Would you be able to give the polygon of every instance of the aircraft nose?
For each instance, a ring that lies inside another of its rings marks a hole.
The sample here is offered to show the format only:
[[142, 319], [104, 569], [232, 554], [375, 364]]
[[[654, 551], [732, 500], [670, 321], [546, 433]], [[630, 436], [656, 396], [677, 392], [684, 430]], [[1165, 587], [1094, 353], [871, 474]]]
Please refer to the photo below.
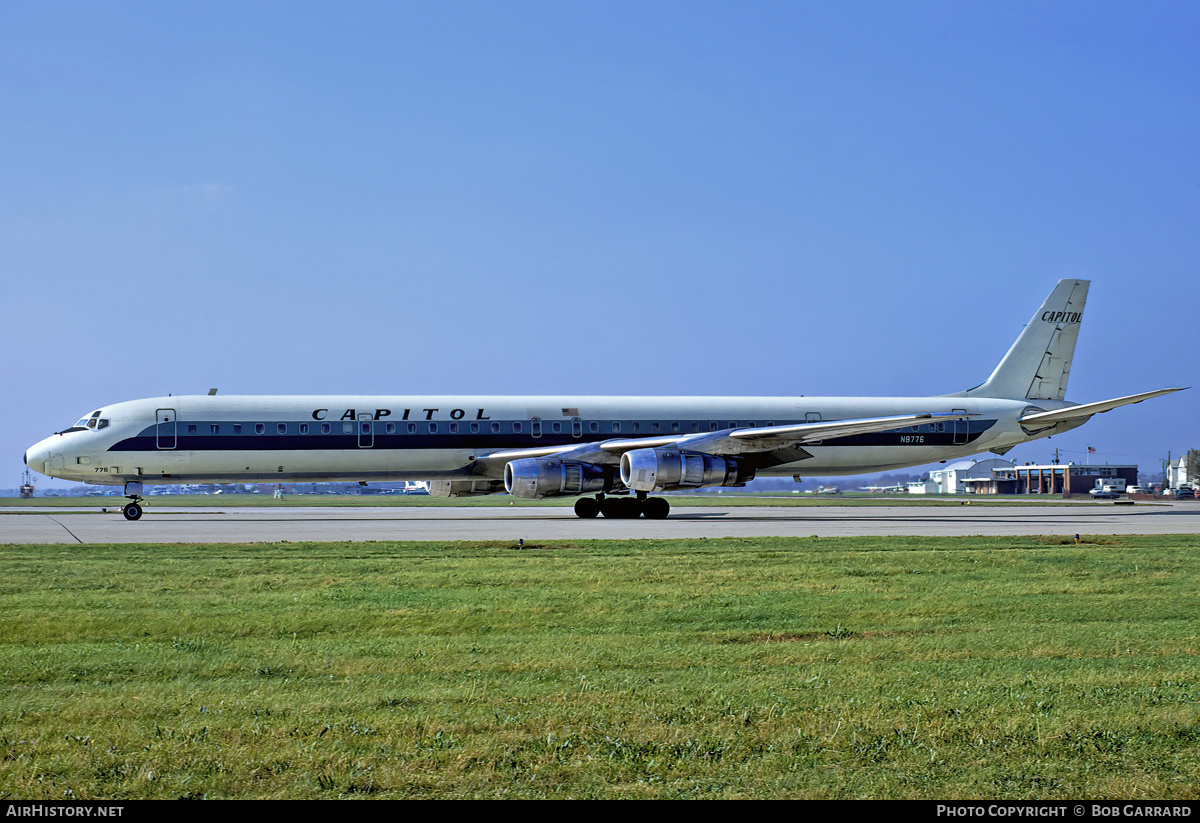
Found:
[[24, 454], [23, 458], [26, 465], [30, 468], [43, 474], [49, 475], [49, 467], [48, 462], [52, 457], [49, 445], [46, 440], [29, 447]]

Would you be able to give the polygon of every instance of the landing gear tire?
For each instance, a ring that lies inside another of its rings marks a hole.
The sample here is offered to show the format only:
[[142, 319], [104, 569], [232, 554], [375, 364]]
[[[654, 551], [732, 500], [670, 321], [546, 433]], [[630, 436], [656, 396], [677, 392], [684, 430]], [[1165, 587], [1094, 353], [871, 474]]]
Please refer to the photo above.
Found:
[[648, 519], [665, 519], [669, 515], [670, 507], [669, 502], [663, 498], [648, 498], [643, 502], [642, 509], [643, 515]]
[[125, 519], [132, 521], [136, 521], [142, 516], [143, 510], [141, 506], [135, 502], [131, 502], [124, 506], [122, 510]]
[[600, 503], [600, 512], [605, 518], [622, 519], [634, 519], [642, 515], [641, 501], [634, 498], [619, 498], [607, 497]]
[[591, 497], [584, 497], [576, 500], [574, 507], [574, 511], [577, 517], [585, 519], [595, 518], [600, 514], [601, 508], [601, 501]]

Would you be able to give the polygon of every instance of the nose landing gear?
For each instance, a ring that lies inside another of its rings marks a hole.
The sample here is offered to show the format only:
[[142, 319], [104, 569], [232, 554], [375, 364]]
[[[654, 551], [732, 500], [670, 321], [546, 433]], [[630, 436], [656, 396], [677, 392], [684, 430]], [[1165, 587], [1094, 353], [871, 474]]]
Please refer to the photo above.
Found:
[[133, 521], [140, 519], [143, 513], [141, 493], [143, 489], [143, 483], [126, 483], [125, 488], [125, 496], [132, 501], [123, 507], [122, 512], [126, 520]]

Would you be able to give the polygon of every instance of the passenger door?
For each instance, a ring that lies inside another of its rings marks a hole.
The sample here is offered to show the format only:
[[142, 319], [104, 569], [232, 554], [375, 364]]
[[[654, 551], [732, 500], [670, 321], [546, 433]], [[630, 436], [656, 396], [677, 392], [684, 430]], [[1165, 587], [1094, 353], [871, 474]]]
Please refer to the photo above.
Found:
[[358, 430], [358, 444], [359, 448], [373, 448], [373, 436], [374, 432], [373, 417], [372, 413], [359, 413], [357, 422]]
[[175, 409], [157, 409], [156, 414], [156, 441], [158, 450], [174, 450], [177, 445], [177, 434], [176, 413]]

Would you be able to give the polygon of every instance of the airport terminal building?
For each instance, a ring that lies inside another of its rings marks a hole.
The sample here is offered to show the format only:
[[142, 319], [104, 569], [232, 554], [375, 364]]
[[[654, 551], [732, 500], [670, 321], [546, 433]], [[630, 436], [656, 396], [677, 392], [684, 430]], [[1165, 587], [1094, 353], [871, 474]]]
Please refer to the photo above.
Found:
[[1072, 463], [1039, 465], [1027, 464], [1018, 466], [1006, 460], [994, 459], [964, 460], [930, 472], [927, 480], [908, 484], [909, 493], [986, 495], [993, 494], [1022, 495], [1026, 494], [1061, 495], [1087, 495], [1101, 481], [1122, 487], [1137, 485], [1138, 469], [1137, 465], [1081, 465]]
[[1137, 485], [1138, 469], [1137, 465], [1081, 465], [1069, 464], [1026, 465], [995, 469], [990, 487], [977, 489], [981, 493], [1008, 494], [1028, 494], [1087, 495], [1096, 485], [1098, 480], [1108, 481], [1113, 480], [1121, 481], [1120, 487]]

